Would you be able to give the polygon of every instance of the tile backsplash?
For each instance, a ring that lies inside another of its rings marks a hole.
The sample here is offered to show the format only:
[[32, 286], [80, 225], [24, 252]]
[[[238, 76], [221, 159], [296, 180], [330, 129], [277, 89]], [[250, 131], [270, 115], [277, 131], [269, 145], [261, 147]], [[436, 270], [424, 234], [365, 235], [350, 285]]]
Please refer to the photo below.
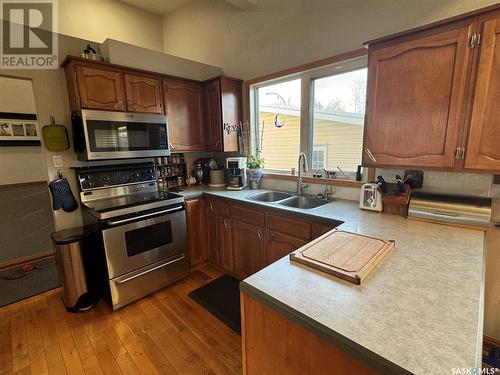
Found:
[[[466, 173], [431, 171], [424, 171], [424, 179], [423, 186], [419, 191], [447, 194], [480, 196], [483, 197], [492, 197], [500, 199], [500, 185], [496, 185], [492, 184], [492, 175], [475, 173]], [[261, 182], [261, 188], [286, 191], [295, 191], [296, 185], [295, 181], [273, 179], [269, 177], [264, 177]], [[349, 188], [336, 186], [332, 186], [333, 197], [337, 198], [357, 201], [359, 198], [359, 188]], [[376, 169], [376, 176], [381, 175], [389, 182], [394, 181], [396, 174], [404, 176], [404, 170], [392, 169]], [[310, 184], [305, 191], [306, 194], [316, 194], [324, 191], [324, 184]]]
[[[464, 195], [487, 197], [491, 197], [492, 181], [492, 175], [475, 173], [446, 172], [436, 171], [424, 171], [424, 177], [423, 186], [419, 191], [447, 194]], [[393, 181], [396, 175], [404, 176], [404, 170], [390, 169], [376, 169], [376, 176], [381, 175], [389, 182]]]

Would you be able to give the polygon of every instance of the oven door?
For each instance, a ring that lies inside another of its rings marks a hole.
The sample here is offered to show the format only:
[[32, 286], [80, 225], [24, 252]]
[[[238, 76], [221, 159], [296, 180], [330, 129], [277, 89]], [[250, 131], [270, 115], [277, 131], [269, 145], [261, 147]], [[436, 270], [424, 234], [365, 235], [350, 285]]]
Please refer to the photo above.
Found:
[[82, 119], [86, 149], [86, 160], [113, 159], [139, 157], [146, 157], [165, 156], [170, 155], [167, 121], [166, 117], [162, 115], [113, 112], [82, 110]]
[[106, 257], [109, 280], [116, 277], [143, 267], [172, 257], [181, 253], [187, 253], [186, 219], [184, 206], [178, 205], [162, 209], [156, 212], [123, 219], [111, 219], [106, 222], [106, 229], [102, 230], [103, 241]]

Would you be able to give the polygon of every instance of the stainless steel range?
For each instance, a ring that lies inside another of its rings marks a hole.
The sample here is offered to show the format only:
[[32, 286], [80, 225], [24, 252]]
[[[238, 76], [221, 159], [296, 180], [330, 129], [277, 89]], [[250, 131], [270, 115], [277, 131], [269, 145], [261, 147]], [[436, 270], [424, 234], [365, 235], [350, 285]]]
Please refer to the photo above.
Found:
[[153, 163], [132, 164], [78, 168], [77, 175], [80, 187], [80, 199], [82, 203], [85, 226], [95, 233], [102, 244], [105, 256], [106, 282], [113, 309], [121, 307], [161, 288], [187, 275], [189, 269], [184, 198], [179, 195], [167, 192], [158, 191]]

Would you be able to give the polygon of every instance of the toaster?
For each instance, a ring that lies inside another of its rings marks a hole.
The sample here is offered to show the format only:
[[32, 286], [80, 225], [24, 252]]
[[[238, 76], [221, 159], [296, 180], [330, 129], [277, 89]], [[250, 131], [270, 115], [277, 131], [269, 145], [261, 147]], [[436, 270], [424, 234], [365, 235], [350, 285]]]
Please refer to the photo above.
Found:
[[371, 210], [381, 212], [383, 209], [382, 197], [378, 189], [379, 185], [378, 183], [367, 183], [361, 186], [359, 207], [362, 209]]

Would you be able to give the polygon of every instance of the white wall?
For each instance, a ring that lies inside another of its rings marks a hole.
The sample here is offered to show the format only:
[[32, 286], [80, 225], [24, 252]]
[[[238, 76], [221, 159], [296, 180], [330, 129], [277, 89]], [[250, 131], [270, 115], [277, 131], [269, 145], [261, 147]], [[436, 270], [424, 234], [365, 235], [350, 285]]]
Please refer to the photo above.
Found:
[[59, 0], [59, 33], [102, 43], [107, 37], [150, 49], [163, 52], [162, 17], [139, 9], [115, 0]]
[[[16, 147], [0, 146], [0, 186], [14, 184], [32, 182], [46, 181], [47, 178], [46, 169], [41, 147], [37, 146]], [[35, 114], [37, 113], [34, 99], [32, 84], [31, 80], [0, 76], [0, 112], [5, 112]], [[38, 130], [40, 133], [40, 126]]]
[[164, 52], [209, 64], [222, 67], [226, 74], [248, 79], [347, 51], [360, 48], [365, 41], [428, 23], [496, 3], [496, 0], [337, 0], [333, 1], [313, 0], [260, 0], [257, 6], [247, 11], [243, 11], [224, 2], [206, 1], [196, 1], [169, 14], [163, 20]]

